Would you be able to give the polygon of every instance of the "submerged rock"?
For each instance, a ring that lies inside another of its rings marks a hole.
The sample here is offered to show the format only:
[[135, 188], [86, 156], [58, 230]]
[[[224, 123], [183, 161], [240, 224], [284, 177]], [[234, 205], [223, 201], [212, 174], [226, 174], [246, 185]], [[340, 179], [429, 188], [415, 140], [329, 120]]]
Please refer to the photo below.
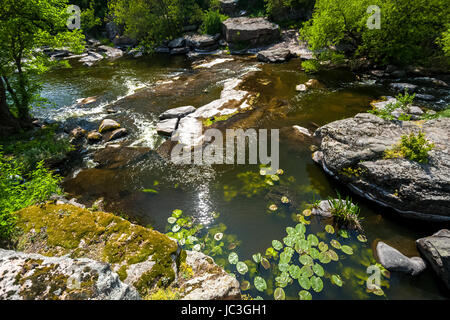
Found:
[[417, 240], [417, 245], [420, 252], [431, 265], [433, 269], [437, 274], [443, 281], [446, 286], [450, 289], [450, 230], [441, 230], [432, 236], [424, 238]]
[[0, 299], [5, 300], [140, 300], [140, 296], [135, 289], [121, 282], [117, 273], [112, 272], [109, 264], [86, 259], [73, 259], [66, 257], [48, 257], [36, 254], [28, 254], [0, 249]]
[[[323, 168], [326, 172], [346, 184], [351, 190], [360, 195], [379, 204], [393, 208], [404, 216], [429, 220], [450, 221], [450, 119], [437, 119], [429, 121], [415, 122], [388, 121], [371, 114], [359, 114], [353, 118], [337, 121], [318, 129], [315, 134], [321, 141], [320, 151], [316, 152], [313, 157]], [[384, 159], [385, 152], [399, 142], [403, 134], [417, 133], [422, 130], [428, 139], [435, 144], [435, 148], [429, 153], [429, 164], [422, 164], [402, 158], [390, 159]]]
[[415, 257], [409, 258], [404, 255], [396, 249], [380, 241], [377, 245], [376, 250], [379, 261], [387, 270], [395, 272], [400, 272], [408, 274], [415, 276], [421, 273], [426, 269], [426, 265], [423, 259], [419, 257]]

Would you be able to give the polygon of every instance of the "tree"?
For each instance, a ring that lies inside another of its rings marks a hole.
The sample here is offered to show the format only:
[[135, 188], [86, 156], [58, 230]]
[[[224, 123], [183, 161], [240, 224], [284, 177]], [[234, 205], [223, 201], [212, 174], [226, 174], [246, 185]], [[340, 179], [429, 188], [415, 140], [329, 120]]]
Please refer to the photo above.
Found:
[[67, 12], [68, 0], [3, 0], [0, 12], [0, 128], [7, 132], [12, 132], [30, 127], [31, 118], [30, 111], [31, 106], [39, 100], [40, 84], [32, 80], [32, 76], [43, 72], [56, 63], [47, 58], [40, 48], [44, 47], [55, 48], [67, 47], [78, 53], [83, 50], [82, 42], [83, 38], [80, 30], [70, 31], [66, 26], [69, 16]]
[[155, 44], [158, 44], [165, 40], [176, 37], [181, 31], [183, 25], [196, 22], [201, 21], [202, 11], [196, 0], [110, 0], [109, 4], [110, 12], [118, 24], [124, 25], [126, 34], [131, 37], [141, 41], [149, 47]]
[[[332, 45], [349, 44], [355, 48], [350, 52], [356, 57], [364, 55], [379, 63], [385, 64], [389, 63], [408, 64], [435, 54], [442, 54], [436, 40], [442, 37], [442, 33], [447, 29], [445, 25], [450, 19], [450, 8], [447, 0], [417, 0], [413, 1], [405, 0], [317, 0], [312, 19], [303, 26], [302, 33], [312, 50], [319, 51]], [[367, 22], [373, 13], [366, 10], [372, 5], [379, 6], [381, 17], [381, 29], [367, 28]]]

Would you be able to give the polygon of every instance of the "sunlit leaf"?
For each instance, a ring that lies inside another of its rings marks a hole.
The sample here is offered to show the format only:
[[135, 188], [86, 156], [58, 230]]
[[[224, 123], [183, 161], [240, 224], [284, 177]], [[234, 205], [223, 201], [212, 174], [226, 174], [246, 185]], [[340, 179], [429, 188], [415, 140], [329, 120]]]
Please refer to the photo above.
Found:
[[254, 278], [254, 285], [257, 290], [261, 292], [264, 292], [267, 288], [267, 284], [266, 282], [262, 277], [258, 276]]
[[325, 231], [330, 234], [334, 234], [335, 232], [335, 230], [333, 226], [329, 225], [328, 224], [325, 228]]
[[312, 300], [312, 296], [308, 291], [304, 290], [303, 290], [299, 292], [299, 296], [300, 300], [308, 301]]
[[248, 271], [248, 267], [246, 263], [244, 262], [239, 262], [236, 264], [236, 268], [239, 273], [243, 275], [245, 275]]
[[280, 250], [283, 248], [283, 244], [279, 241], [277, 240], [273, 240], [272, 243], [272, 245], [274, 249], [279, 251]]
[[318, 293], [320, 293], [323, 289], [323, 282], [321, 278], [315, 276], [311, 278], [311, 286], [314, 291]]
[[348, 255], [353, 255], [354, 251], [353, 250], [350, 246], [346, 245], [345, 245], [343, 246], [342, 246], [341, 250]]
[[325, 272], [322, 266], [318, 264], [314, 264], [314, 266], [312, 268], [315, 274], [319, 277], [323, 277], [325, 273]]
[[231, 254], [230, 252], [228, 259], [229, 263], [234, 265], [238, 263], [239, 259], [238, 255], [234, 252], [232, 252]]
[[284, 290], [281, 288], [277, 288], [274, 293], [274, 296], [275, 300], [285, 300], [286, 298], [286, 296]]
[[332, 283], [339, 287], [342, 287], [343, 283], [343, 282], [340, 276], [338, 275], [332, 275]]

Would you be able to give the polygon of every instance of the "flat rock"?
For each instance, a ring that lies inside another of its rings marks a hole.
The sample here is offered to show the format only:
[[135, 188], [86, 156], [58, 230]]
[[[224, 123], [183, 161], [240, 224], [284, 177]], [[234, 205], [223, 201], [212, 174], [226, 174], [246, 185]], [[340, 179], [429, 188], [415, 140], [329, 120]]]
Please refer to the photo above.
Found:
[[173, 118], [175, 119], [168, 119], [161, 121], [157, 124], [156, 131], [157, 129], [158, 134], [169, 136], [171, 136], [178, 126], [179, 120], [178, 118]]
[[408, 93], [413, 93], [417, 91], [418, 90], [418, 86], [413, 84], [407, 83], [391, 83], [390, 86], [393, 89], [399, 92], [403, 93], [406, 91], [408, 91]]
[[291, 57], [291, 53], [289, 49], [279, 48], [274, 49], [261, 51], [260, 51], [257, 56], [258, 60], [263, 62], [270, 63], [282, 63], [288, 61]]
[[450, 230], [441, 230], [432, 236], [424, 238], [417, 240], [417, 244], [418, 248], [421, 253], [430, 264], [439, 277], [443, 280], [444, 284], [450, 289]]
[[67, 257], [48, 257], [37, 254], [28, 254], [0, 249], [0, 299], [5, 300], [117, 300], [141, 300], [138, 292], [132, 287], [121, 282], [118, 275], [112, 271], [109, 264], [86, 259], [71, 259]]
[[159, 116], [159, 120], [164, 120], [177, 118], [179, 119], [184, 117], [196, 111], [196, 108], [192, 106], [183, 106], [185, 107], [180, 107], [171, 109], [166, 111]]
[[377, 245], [376, 250], [379, 261], [387, 270], [395, 272], [399, 272], [409, 274], [415, 276], [421, 273], [426, 269], [426, 265], [424, 260], [419, 257], [408, 258], [396, 249], [380, 241]]
[[201, 49], [199, 50], [207, 49], [211, 49], [214, 45], [217, 49], [218, 45], [215, 37], [211, 35], [207, 35], [195, 34], [196, 35], [189, 36], [187, 39], [187, 45], [195, 49]]
[[222, 23], [223, 34], [231, 49], [239, 49], [250, 48], [273, 43], [280, 39], [281, 34], [280, 31], [279, 26], [271, 22], [264, 18], [256, 18], [241, 17], [237, 18], [232, 18], [228, 19]]
[[98, 47], [98, 50], [104, 53], [108, 58], [113, 59], [119, 58], [123, 56], [124, 52], [122, 50], [104, 45]]
[[[429, 220], [450, 221], [450, 119], [446, 118], [420, 122], [409, 121], [405, 122], [384, 120], [372, 114], [358, 114], [353, 118], [337, 121], [320, 128], [315, 132], [315, 136], [321, 140], [320, 150], [314, 154], [315, 161], [319, 163], [326, 172], [344, 183], [357, 194], [381, 205], [393, 208], [404, 216]], [[434, 143], [435, 147], [429, 154], [429, 164], [422, 164], [401, 158], [395, 159], [384, 159], [385, 151], [392, 148], [394, 144], [399, 143], [401, 136], [412, 132], [417, 133], [422, 130], [429, 141]], [[354, 175], [345, 174], [349, 168], [358, 173]]]

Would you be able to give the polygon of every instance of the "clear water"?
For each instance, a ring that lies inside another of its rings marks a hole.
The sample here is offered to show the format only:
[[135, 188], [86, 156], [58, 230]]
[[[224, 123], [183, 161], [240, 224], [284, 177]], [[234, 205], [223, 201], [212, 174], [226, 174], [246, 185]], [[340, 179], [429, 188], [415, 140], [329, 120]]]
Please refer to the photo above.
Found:
[[[301, 93], [295, 92], [295, 86], [308, 80], [308, 76], [300, 70], [300, 60], [278, 65], [263, 65], [250, 58], [238, 58], [206, 69], [196, 68], [185, 57], [168, 57], [162, 56], [137, 59], [122, 59], [115, 62], [105, 62], [91, 68], [75, 65], [70, 69], [54, 71], [44, 77], [44, 96], [54, 103], [52, 107], [35, 111], [37, 116], [60, 120], [81, 119], [86, 128], [96, 128], [100, 120], [112, 116], [131, 132], [128, 144], [156, 149], [163, 141], [155, 132], [157, 116], [167, 109], [185, 105], [201, 106], [219, 97], [224, 80], [247, 74], [241, 88], [260, 94], [255, 111], [239, 124], [246, 127], [263, 128], [287, 128], [297, 125], [313, 129], [333, 121], [353, 116], [368, 109], [370, 101], [390, 93], [386, 88], [358, 81], [352, 73], [340, 70], [321, 73], [316, 77], [325, 85], [324, 89]], [[253, 188], [244, 184], [237, 178], [238, 174], [249, 172], [259, 173], [259, 166], [214, 166], [210, 167], [174, 166], [153, 155], [120, 169], [85, 169], [76, 175], [67, 177], [64, 190], [84, 201], [91, 202], [101, 197], [105, 198], [108, 210], [129, 215], [144, 225], [149, 225], [163, 232], [167, 231], [167, 219], [174, 209], [179, 209], [209, 229], [223, 223], [226, 227], [225, 235], [232, 235], [239, 244], [233, 251], [238, 253], [241, 261], [251, 260], [252, 254], [259, 252], [264, 253], [274, 239], [281, 240], [286, 236], [286, 227], [295, 227], [293, 216], [301, 212], [312, 199], [325, 199], [336, 196], [338, 191], [343, 197], [349, 194], [345, 187], [337, 183], [312, 162], [310, 149], [283, 133], [280, 140], [281, 166], [285, 173], [282, 177], [287, 186], [282, 188], [270, 188], [253, 197], [244, 194]], [[430, 224], [399, 218], [394, 212], [352, 195], [354, 202], [361, 207], [365, 234], [368, 240], [367, 244], [359, 243], [353, 234], [350, 239], [339, 239], [340, 243], [352, 246], [356, 252], [352, 257], [341, 253], [339, 262], [325, 265], [325, 288], [320, 294], [313, 293], [313, 299], [448, 299], [449, 295], [430, 270], [415, 278], [393, 273], [388, 281], [389, 288], [384, 287], [385, 297], [365, 293], [365, 262], [374, 260], [372, 250], [378, 240], [382, 240], [410, 256], [418, 255], [414, 240], [442, 229], [444, 225]], [[270, 213], [267, 208], [279, 195], [287, 195], [294, 205], [285, 208], [278, 213]], [[238, 274], [234, 266], [227, 265], [226, 259], [230, 249], [214, 258], [236, 274], [239, 280], [253, 280]], [[307, 232], [322, 235], [326, 222], [313, 218]], [[98, 102], [84, 107], [74, 106], [76, 99], [98, 95]], [[331, 274], [341, 274], [345, 282], [342, 288], [331, 285], [328, 278]], [[300, 286], [296, 283], [285, 289], [288, 299], [297, 299]], [[274, 287], [269, 283], [269, 290], [262, 294], [253, 288], [245, 293], [271, 299]], [[277, 266], [273, 262], [270, 270], [259, 269], [259, 275], [269, 280]], [[107, 116], [107, 109], [119, 110], [118, 114]], [[157, 194], [143, 193], [148, 188], [157, 189]], [[231, 199], [227, 190], [238, 190]], [[220, 216], [214, 219], [213, 212], [219, 212]]]

